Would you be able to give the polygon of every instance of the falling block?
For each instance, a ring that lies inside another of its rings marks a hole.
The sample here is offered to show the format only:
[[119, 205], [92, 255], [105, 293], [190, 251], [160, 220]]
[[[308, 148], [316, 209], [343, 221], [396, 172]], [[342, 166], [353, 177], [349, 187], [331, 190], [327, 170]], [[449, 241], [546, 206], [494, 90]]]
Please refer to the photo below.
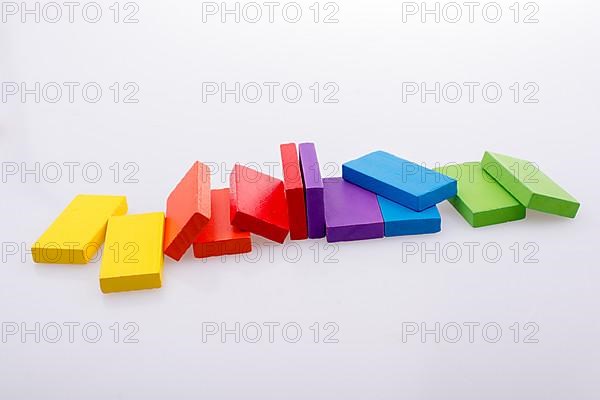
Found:
[[299, 146], [299, 155], [303, 181], [305, 189], [306, 212], [307, 216], [308, 233], [308, 237], [312, 239], [323, 238], [325, 235], [324, 198], [324, 187], [314, 143], [301, 143]]
[[251, 251], [251, 243], [250, 232], [243, 231], [231, 225], [230, 218], [230, 201], [229, 188], [211, 190], [211, 217], [209, 221], [196, 238], [193, 244], [194, 257], [201, 258], [233, 254], [247, 253]]
[[328, 242], [334, 242], [380, 238], [384, 237], [384, 223], [376, 195], [346, 181], [341, 178], [323, 178], [325, 207], [326, 235]]
[[231, 224], [242, 230], [248, 231], [279, 243], [283, 243], [289, 231], [288, 213], [283, 181], [247, 167], [236, 164], [230, 176], [230, 218]]
[[104, 241], [108, 219], [112, 216], [125, 214], [127, 210], [126, 196], [90, 195], [77, 195], [50, 226], [31, 247], [33, 261], [37, 263], [76, 264], [84, 264], [93, 258], [99, 248]]
[[139, 214], [111, 217], [108, 223], [105, 248], [100, 269], [100, 288], [103, 293], [138, 290], [156, 288], [160, 288], [162, 283], [163, 255], [163, 239], [165, 216], [161, 211], [152, 213]]
[[422, 211], [456, 194], [456, 180], [432, 170], [382, 151], [375, 151], [357, 159], [344, 163], [342, 167], [343, 178], [348, 181], [377, 194], [416, 211]]
[[208, 167], [200, 162], [196, 161], [168, 197], [165, 224], [164, 247], [164, 253], [175, 260], [180, 260], [204, 226], [208, 223], [211, 214], [210, 171]]
[[280, 144], [280, 149], [284, 180], [284, 186], [287, 203], [290, 234], [291, 240], [300, 240], [308, 238], [304, 186], [300, 169], [298, 152], [294, 143]]
[[480, 227], [523, 219], [527, 213], [525, 207], [521, 204], [489, 175], [484, 171], [479, 162], [467, 162], [459, 165], [454, 164], [438, 168], [438, 171], [457, 180], [458, 184], [457, 195], [448, 200], [472, 227]]
[[403, 206], [379, 195], [377, 198], [384, 222], [385, 236], [388, 237], [394, 236], [424, 234], [439, 232], [441, 229], [441, 218], [436, 205], [419, 212]]
[[541, 171], [535, 163], [492, 152], [485, 152], [482, 161], [482, 167], [489, 174], [525, 207], [535, 210], [566, 217], [574, 218], [580, 206], [578, 201]]

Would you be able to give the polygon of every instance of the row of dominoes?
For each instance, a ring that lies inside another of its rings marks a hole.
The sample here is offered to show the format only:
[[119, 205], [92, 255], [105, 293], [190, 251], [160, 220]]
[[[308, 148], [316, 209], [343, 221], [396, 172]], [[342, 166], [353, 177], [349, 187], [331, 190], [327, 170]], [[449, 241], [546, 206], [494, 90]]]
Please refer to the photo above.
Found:
[[209, 167], [196, 161], [167, 198], [166, 212], [128, 215], [125, 196], [77, 195], [32, 247], [34, 262], [82, 264], [93, 258], [102, 243], [106, 242], [100, 269], [100, 287], [104, 293], [161, 287], [164, 254], [179, 261], [191, 246], [197, 258], [251, 252], [251, 232], [282, 244], [289, 234], [292, 240], [326, 238], [330, 242], [347, 241], [438, 232], [441, 228], [441, 218], [436, 204], [447, 199], [472, 226], [476, 227], [523, 219], [527, 208], [573, 218], [580, 204], [530, 162], [486, 151], [482, 161], [448, 165], [433, 170], [382, 151], [374, 152], [343, 164], [342, 177], [322, 179], [314, 143], [280, 145], [284, 181], [236, 163], [230, 175], [230, 188], [211, 189]]

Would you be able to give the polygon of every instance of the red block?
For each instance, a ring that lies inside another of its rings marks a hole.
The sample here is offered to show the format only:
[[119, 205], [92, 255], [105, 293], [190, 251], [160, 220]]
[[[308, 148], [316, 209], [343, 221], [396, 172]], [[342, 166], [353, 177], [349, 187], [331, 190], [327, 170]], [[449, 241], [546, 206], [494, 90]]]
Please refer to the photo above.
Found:
[[211, 215], [210, 182], [210, 169], [197, 160], [168, 197], [165, 223], [164, 242], [164, 254], [176, 260], [180, 260], [204, 226], [208, 223]]
[[280, 144], [280, 151], [281, 155], [284, 179], [284, 186], [287, 203], [290, 234], [290, 239], [297, 240], [308, 239], [304, 187], [300, 169], [299, 159], [295, 143]]
[[194, 256], [200, 258], [233, 254], [246, 253], [251, 251], [251, 243], [250, 232], [243, 231], [231, 225], [230, 219], [229, 198], [229, 189], [225, 189], [211, 190], [211, 217], [209, 221], [198, 235], [193, 244]]
[[284, 185], [282, 181], [273, 177], [252, 169], [236, 164], [230, 176], [230, 214], [231, 224], [239, 228], [256, 234], [280, 243], [283, 243], [289, 231], [287, 207], [284, 190]]

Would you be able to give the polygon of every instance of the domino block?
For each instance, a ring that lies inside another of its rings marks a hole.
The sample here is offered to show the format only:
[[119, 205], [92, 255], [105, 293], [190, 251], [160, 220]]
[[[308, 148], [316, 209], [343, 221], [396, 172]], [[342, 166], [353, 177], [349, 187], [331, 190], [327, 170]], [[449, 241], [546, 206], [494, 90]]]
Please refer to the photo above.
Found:
[[33, 261], [37, 263], [72, 264], [84, 264], [93, 258], [99, 248], [104, 241], [108, 219], [112, 216], [125, 214], [127, 210], [126, 196], [88, 195], [77, 195], [50, 226], [31, 247]]
[[325, 178], [323, 182], [324, 188], [326, 235], [328, 242], [333, 242], [382, 238], [384, 234], [384, 223], [376, 195], [346, 181], [341, 178]]
[[534, 163], [524, 160], [486, 151], [482, 160], [482, 166], [485, 170], [489, 174], [525, 207], [543, 212], [566, 217], [574, 218], [578, 211], [580, 204], [576, 199], [541, 171]]
[[432, 170], [382, 151], [375, 151], [357, 159], [344, 163], [342, 167], [343, 178], [348, 181], [416, 211], [422, 211], [456, 194], [456, 180]]
[[291, 240], [302, 240], [308, 237], [304, 186], [300, 169], [299, 157], [294, 143], [280, 144], [280, 149], [284, 180], [284, 186], [287, 203], [290, 234]]
[[448, 200], [472, 227], [480, 227], [523, 219], [526, 215], [526, 209], [488, 174], [484, 171], [479, 162], [466, 162], [466, 163], [437, 168], [438, 171], [457, 180], [458, 184], [457, 195]]
[[324, 188], [314, 143], [301, 143], [299, 146], [299, 155], [303, 181], [305, 189], [305, 196], [308, 232], [308, 237], [312, 239], [321, 238], [325, 237], [324, 195]]
[[283, 181], [262, 173], [253, 169], [236, 164], [230, 176], [230, 218], [231, 224], [242, 230], [248, 231], [279, 243], [283, 243], [289, 231], [288, 213]]
[[165, 218], [164, 213], [160, 212], [140, 214], [110, 217], [108, 224], [105, 249], [102, 259], [99, 278], [101, 291], [106, 293], [156, 288], [160, 288], [162, 284], [163, 257], [163, 238]]
[[441, 218], [436, 205], [419, 212], [403, 206], [381, 196], [377, 196], [378, 201], [384, 222], [385, 237], [407, 235], [411, 235], [433, 233], [441, 231]]
[[194, 257], [201, 258], [233, 254], [247, 253], [251, 251], [251, 243], [250, 232], [243, 231], [231, 225], [230, 218], [229, 189], [224, 189], [211, 190], [211, 217], [209, 221], [196, 238], [193, 244]]
[[193, 242], [202, 229], [208, 222], [211, 216], [210, 171], [208, 167], [200, 162], [196, 161], [168, 197], [165, 225], [164, 244], [164, 253], [175, 260], [179, 261]]

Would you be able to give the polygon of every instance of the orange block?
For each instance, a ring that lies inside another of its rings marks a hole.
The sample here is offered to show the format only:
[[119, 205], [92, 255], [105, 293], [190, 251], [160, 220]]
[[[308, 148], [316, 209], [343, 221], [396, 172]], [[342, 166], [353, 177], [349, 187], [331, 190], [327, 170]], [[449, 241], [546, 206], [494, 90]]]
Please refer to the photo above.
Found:
[[165, 223], [164, 246], [164, 254], [176, 260], [180, 260], [204, 226], [208, 223], [211, 215], [210, 172], [209, 168], [201, 162], [196, 161], [168, 197]]
[[233, 254], [247, 253], [251, 251], [251, 243], [250, 232], [243, 231], [231, 225], [230, 220], [229, 197], [229, 188], [211, 190], [211, 217], [209, 221], [196, 238], [193, 244], [194, 256], [200, 258]]
[[283, 243], [289, 231], [288, 215], [283, 182], [278, 179], [255, 170], [236, 164], [230, 176], [230, 212], [231, 224], [243, 230], [251, 232], [277, 242]]
[[305, 200], [304, 186], [300, 169], [299, 159], [297, 150], [296, 143], [280, 144], [280, 151], [281, 155], [284, 179], [284, 185], [288, 211], [290, 234], [291, 240], [298, 240], [307, 239], [308, 235], [307, 228], [307, 222]]

